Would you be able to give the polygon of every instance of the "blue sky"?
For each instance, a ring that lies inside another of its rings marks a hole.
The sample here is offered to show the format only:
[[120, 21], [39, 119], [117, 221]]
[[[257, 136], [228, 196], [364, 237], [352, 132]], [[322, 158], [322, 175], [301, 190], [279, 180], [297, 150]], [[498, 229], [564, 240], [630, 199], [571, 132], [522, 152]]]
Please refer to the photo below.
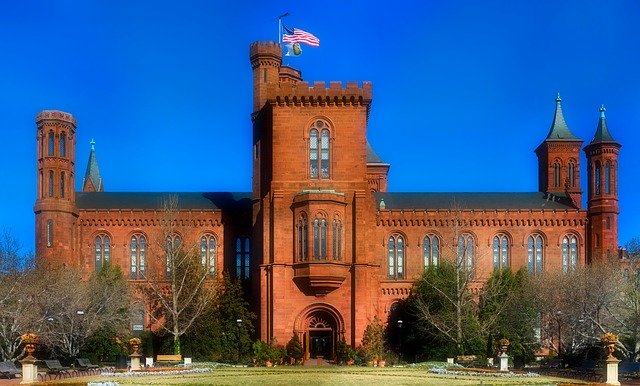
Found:
[[[94, 137], [101, 174], [107, 191], [251, 191], [251, 138], [252, 76], [248, 56], [248, 45], [255, 40], [277, 40], [277, 16], [289, 11], [285, 24], [312, 32], [322, 41], [319, 48], [304, 48], [303, 56], [285, 62], [301, 70], [305, 80], [373, 81], [374, 98], [367, 135], [372, 146], [391, 165], [389, 191], [537, 191], [537, 161], [533, 151], [547, 135], [552, 120], [556, 93], [561, 93], [565, 118], [572, 132], [588, 143], [596, 130], [600, 103], [606, 104], [609, 129], [622, 146], [620, 160], [620, 243], [640, 234], [638, 187], [640, 179], [640, 2], [634, 1], [383, 1], [313, 2], [289, 1], [23, 1], [6, 2], [0, 15], [0, 108], [2, 112], [0, 175], [6, 186], [0, 192], [0, 227], [8, 227], [23, 242], [25, 253], [34, 246], [35, 154], [35, 114], [44, 109], [60, 109], [71, 113], [78, 119], [77, 140], [76, 187], [80, 189], [90, 148], [89, 141]], [[584, 155], [581, 163], [582, 185], [586, 192], [586, 168]]]

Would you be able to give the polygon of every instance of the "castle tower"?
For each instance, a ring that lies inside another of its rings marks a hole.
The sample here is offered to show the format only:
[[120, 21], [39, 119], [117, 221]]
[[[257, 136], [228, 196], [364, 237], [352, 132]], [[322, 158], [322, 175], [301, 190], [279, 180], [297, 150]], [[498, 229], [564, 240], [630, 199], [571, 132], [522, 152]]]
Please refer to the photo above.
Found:
[[96, 154], [95, 153], [95, 141], [92, 139], [90, 143], [91, 148], [88, 162], [83, 182], [82, 192], [103, 192], [103, 182], [99, 171]]
[[576, 208], [581, 208], [582, 194], [580, 186], [580, 147], [583, 142], [570, 131], [563, 116], [560, 94], [556, 99], [556, 107], [553, 121], [549, 132], [546, 138], [538, 147], [535, 152], [538, 157], [539, 177], [539, 192], [564, 193], [569, 197]]
[[273, 87], [278, 86], [280, 69], [282, 61], [282, 49], [281, 45], [270, 41], [265, 42], [256, 42], [250, 45], [250, 60], [253, 72], [253, 86], [254, 90], [253, 105], [253, 111], [256, 112], [262, 108], [267, 100], [267, 89], [270, 84]]
[[618, 240], [618, 217], [619, 213], [618, 196], [618, 156], [621, 145], [612, 138], [606, 123], [604, 104], [600, 109], [600, 119], [593, 140], [584, 149], [587, 158], [588, 170], [588, 212], [589, 222], [587, 235], [590, 254], [589, 259], [594, 260], [617, 256]]
[[72, 115], [61, 111], [46, 110], [39, 113], [36, 118], [37, 132], [37, 196], [34, 208], [36, 220], [36, 256], [39, 260], [59, 264], [72, 262], [75, 258], [75, 251], [74, 227], [78, 215], [75, 205], [75, 139], [76, 120]]

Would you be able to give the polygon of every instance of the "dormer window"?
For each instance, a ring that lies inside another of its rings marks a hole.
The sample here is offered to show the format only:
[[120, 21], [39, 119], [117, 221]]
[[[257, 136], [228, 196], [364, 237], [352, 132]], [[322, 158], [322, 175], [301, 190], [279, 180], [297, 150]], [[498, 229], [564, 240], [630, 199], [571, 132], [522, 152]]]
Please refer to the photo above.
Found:
[[309, 136], [309, 150], [310, 172], [310, 178], [315, 178], [328, 179], [330, 176], [330, 133], [328, 124], [321, 120], [317, 120], [312, 124]]

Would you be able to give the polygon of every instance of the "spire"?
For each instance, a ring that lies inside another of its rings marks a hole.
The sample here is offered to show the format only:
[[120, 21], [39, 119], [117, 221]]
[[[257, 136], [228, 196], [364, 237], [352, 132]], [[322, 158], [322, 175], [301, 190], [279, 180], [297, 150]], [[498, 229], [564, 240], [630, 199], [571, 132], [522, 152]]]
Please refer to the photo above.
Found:
[[99, 192], [103, 191], [103, 187], [102, 180], [99, 170], [96, 156], [95, 151], [95, 141], [92, 139], [90, 142], [91, 148], [88, 162], [83, 182], [82, 192]]
[[551, 128], [545, 140], [579, 140], [569, 129], [567, 125], [563, 116], [561, 102], [561, 98], [558, 92], [556, 99], [556, 107], [554, 117]]
[[605, 112], [606, 110], [604, 105], [602, 104], [599, 110], [600, 112], [600, 116], [598, 126], [595, 134], [590, 144], [605, 142], [615, 142], [608, 129], [606, 122]]

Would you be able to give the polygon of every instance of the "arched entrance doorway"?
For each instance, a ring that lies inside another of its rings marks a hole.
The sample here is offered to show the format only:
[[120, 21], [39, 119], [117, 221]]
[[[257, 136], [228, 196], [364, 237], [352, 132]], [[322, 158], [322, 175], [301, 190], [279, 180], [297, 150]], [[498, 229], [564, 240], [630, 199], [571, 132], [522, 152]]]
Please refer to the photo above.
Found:
[[296, 330], [303, 343], [305, 356], [306, 359], [313, 358], [333, 359], [335, 356], [335, 349], [338, 341], [344, 337], [344, 324], [340, 315], [333, 307], [325, 305], [315, 305], [308, 308], [300, 314], [296, 321]]

